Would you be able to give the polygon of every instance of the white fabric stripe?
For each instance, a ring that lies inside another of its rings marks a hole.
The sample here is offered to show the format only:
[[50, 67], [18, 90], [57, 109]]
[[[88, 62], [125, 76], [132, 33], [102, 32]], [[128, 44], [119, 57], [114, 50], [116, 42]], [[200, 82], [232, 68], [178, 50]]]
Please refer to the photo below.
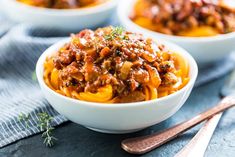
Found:
[[[14, 126], [12, 124], [12, 127], [8, 127], [8, 124], [7, 126], [10, 131], [12, 131], [11, 128], [15, 129], [14, 135], [13, 133], [10, 138], [12, 142], [18, 139], [19, 139], [23, 138], [27, 136], [27, 135], [26, 133], [24, 137], [22, 134], [22, 131], [18, 132], [16, 130]], [[16, 124], [17, 124], [17, 123], [16, 122]]]
[[[9, 127], [10, 126], [5, 123], [2, 124], [5, 124], [8, 130], [7, 129], [8, 133], [8, 137], [10, 140], [11, 141], [15, 141], [14, 136], [11, 135], [15, 135], [15, 132]], [[10, 133], [10, 134], [9, 135], [9, 133]]]
[[22, 136], [22, 138], [27, 136], [27, 133], [26, 135], [25, 131], [22, 130], [22, 126], [21, 128], [18, 123], [20, 122], [14, 121], [16, 126], [17, 126], [20, 131], [20, 133]]
[[21, 128], [22, 131], [25, 136], [23, 137], [26, 137], [30, 135], [32, 134], [28, 133], [28, 129], [26, 130], [24, 129], [25, 127], [23, 123], [21, 122], [17, 123], [20, 124]]
[[[59, 124], [57, 120], [58, 119], [53, 118], [53, 122], [57, 124]], [[55, 114], [51, 112], [53, 111], [46, 109], [49, 111], [50, 115], [54, 115]]]
[[[3, 124], [4, 124], [6, 123], [2, 123], [1, 125], [5, 133], [6, 134], [3, 134], [5, 138], [5, 140], [9, 143], [11, 143], [10, 139], [7, 137], [11, 136], [8, 134], [8, 132]], [[8, 136], [5, 136], [6, 135]]]
[[[21, 125], [20, 129], [22, 133], [23, 134], [26, 135], [24, 137], [28, 136], [30, 134], [26, 134], [28, 133], [24, 131], [25, 125], [22, 121], [18, 121], [18, 122], [19, 123], [15, 122], [19, 127], [18, 123], [19, 124]], [[11, 111], [8, 116], [7, 114], [7, 116], [14, 117], [16, 117], [15, 114], [14, 115]], [[19, 115], [19, 114], [18, 113], [18, 115]], [[14, 119], [15, 118], [13, 118], [13, 119]], [[22, 136], [23, 136], [23, 135], [22, 135]]]
[[[32, 120], [28, 120], [31, 122], [32, 126], [35, 126], [30, 128], [35, 132], [39, 132], [40, 131], [37, 126], [37, 121], [33, 115], [32, 117], [32, 113], [31, 115], [32, 111], [30, 111], [30, 118], [32, 118]], [[32, 110], [32, 108], [30, 108], [26, 105], [25, 104], [25, 108], [29, 108], [27, 109]]]
[[14, 122], [15, 125], [13, 125], [12, 121], [10, 121], [10, 123], [11, 129], [12, 127], [16, 135], [17, 133], [22, 139], [23, 137], [24, 136], [20, 133], [20, 129], [19, 131], [17, 131], [15, 126], [17, 124], [14, 118], [13, 119], [15, 123]]
[[[7, 136], [5, 136], [5, 128], [3, 126], [1, 122], [0, 127], [1, 128], [3, 129], [0, 129], [4, 131], [4, 133], [0, 134], [2, 135], [4, 139], [0, 139], [2, 140], [0, 141], [7, 141]], [[8, 142], [4, 142], [6, 143]], [[1, 142], [0, 143], [1, 145]]]
[[[26, 130], [31, 131], [35, 134], [38, 133], [34, 130], [33, 126], [34, 126], [31, 120], [29, 119], [28, 121], [29, 125], [28, 123], [29, 127], [27, 129], [25, 125], [25, 128]], [[26, 115], [27, 115], [27, 113], [23, 113]], [[30, 124], [31, 124], [31, 125], [30, 126]]]

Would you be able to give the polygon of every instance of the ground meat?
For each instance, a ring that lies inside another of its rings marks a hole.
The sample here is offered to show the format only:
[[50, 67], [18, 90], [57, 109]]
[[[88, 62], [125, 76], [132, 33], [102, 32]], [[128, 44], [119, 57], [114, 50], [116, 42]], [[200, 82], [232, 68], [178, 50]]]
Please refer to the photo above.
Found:
[[166, 86], [173, 85], [178, 81], [178, 79], [173, 73], [169, 72], [165, 73], [163, 76], [162, 74], [162, 78], [163, 82], [162, 85], [168, 85]]
[[170, 71], [171, 71], [175, 69], [174, 64], [172, 61], [165, 61], [161, 62], [158, 66], [159, 68], [158, 69], [159, 71], [164, 73]]
[[138, 82], [141, 83], [145, 83], [149, 82], [150, 78], [149, 73], [147, 71], [140, 68], [133, 70], [132, 75], [133, 79]]
[[120, 28], [109, 27], [101, 28], [95, 31], [89, 30], [84, 30], [77, 34], [72, 35], [72, 41], [63, 47], [52, 57], [54, 66], [59, 72], [59, 78], [60, 86], [75, 90], [78, 92], [87, 92], [96, 93], [98, 88], [108, 85], [112, 85], [113, 95], [119, 98], [121, 102], [132, 102], [145, 100], [145, 95], [142, 87], [148, 84], [156, 88], [157, 88], [161, 85], [171, 84], [175, 83], [175, 74], [170, 72], [176, 70], [172, 58], [168, 56], [170, 52], [165, 49], [162, 45], [157, 45], [150, 39], [145, 39], [138, 34], [127, 32]]

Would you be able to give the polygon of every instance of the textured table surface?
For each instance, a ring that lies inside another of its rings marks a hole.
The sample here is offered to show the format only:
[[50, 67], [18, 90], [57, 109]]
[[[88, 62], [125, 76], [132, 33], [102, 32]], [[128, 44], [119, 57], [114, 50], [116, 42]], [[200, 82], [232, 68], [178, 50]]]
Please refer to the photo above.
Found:
[[[136, 133], [123, 135], [113, 135], [98, 133], [87, 129], [79, 125], [69, 122], [57, 127], [55, 131], [55, 137], [59, 138], [54, 148], [48, 148], [43, 145], [43, 142], [40, 134], [24, 139], [0, 149], [0, 157], [22, 157], [40, 157], [44, 156], [57, 157], [87, 157], [91, 156], [96, 157], [124, 157], [133, 156], [121, 150], [120, 145], [121, 140], [127, 137], [130, 137], [152, 133], [163, 129], [187, 119], [216, 104], [219, 99], [218, 94], [220, 89], [224, 82], [224, 78], [221, 78], [201, 87], [194, 89], [190, 97], [184, 106], [177, 113], [167, 120], [157, 125]], [[235, 155], [235, 109], [231, 109], [224, 114], [206, 152], [206, 157], [226, 156], [231, 157]], [[165, 157], [171, 157], [183, 147], [195, 134], [199, 127], [196, 127], [181, 136], [177, 139], [151, 152], [142, 156], [150, 157], [154, 156]]]

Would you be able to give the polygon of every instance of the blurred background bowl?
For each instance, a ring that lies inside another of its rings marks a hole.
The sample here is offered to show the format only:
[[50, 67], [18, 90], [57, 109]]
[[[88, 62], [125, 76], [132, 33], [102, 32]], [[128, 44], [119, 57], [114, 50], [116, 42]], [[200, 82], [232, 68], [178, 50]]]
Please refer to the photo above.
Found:
[[186, 49], [195, 59], [199, 64], [199, 66], [201, 65], [205, 65], [216, 61], [227, 56], [228, 56], [228, 54], [235, 50], [235, 32], [226, 34], [216, 35], [218, 36], [206, 37], [184, 37], [180, 36], [168, 35], [152, 31], [142, 27], [136, 24], [129, 18], [130, 12], [131, 12], [136, 1], [136, 0], [129, 1], [123, 0], [119, 3], [118, 7], [118, 11], [117, 9], [119, 19], [122, 25], [128, 30], [135, 31], [152, 37], [156, 39], [162, 39], [167, 40], [173, 42]]
[[37, 26], [49, 28], [60, 29], [66, 31], [77, 31], [81, 29], [88, 28], [93, 28], [102, 25], [115, 11], [117, 4], [118, 0], [110, 0], [102, 4], [93, 7], [77, 9], [55, 9], [41, 8], [27, 5], [22, 3], [15, 0], [0, 0], [1, 10], [12, 20], [16, 22], [23, 22], [31, 24]]

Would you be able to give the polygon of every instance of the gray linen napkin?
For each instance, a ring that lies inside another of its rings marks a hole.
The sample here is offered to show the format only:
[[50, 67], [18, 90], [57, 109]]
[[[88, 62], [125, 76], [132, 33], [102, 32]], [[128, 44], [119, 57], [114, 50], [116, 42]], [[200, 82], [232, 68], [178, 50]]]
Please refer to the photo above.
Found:
[[[37, 81], [33, 79], [36, 62], [42, 52], [49, 46], [62, 38], [57, 36], [68, 36], [68, 33], [61, 33], [60, 31], [35, 28], [31, 26], [24, 25], [20, 25], [9, 29], [8, 34], [3, 31], [7, 31], [9, 27], [4, 26], [5, 30], [1, 29], [0, 36], [3, 35], [0, 39], [0, 148], [20, 139], [24, 138], [42, 131], [38, 127], [38, 118], [37, 113], [46, 112], [53, 117], [53, 125], [56, 126], [68, 120], [65, 117], [57, 113], [48, 103], [43, 96], [39, 88]], [[227, 58], [224, 59], [208, 67], [198, 70], [200, 71], [196, 86], [201, 85], [226, 74], [234, 67], [234, 61], [232, 57]], [[28, 127], [26, 127], [24, 122], [18, 120], [19, 115], [23, 113], [25, 115], [29, 114]]]

